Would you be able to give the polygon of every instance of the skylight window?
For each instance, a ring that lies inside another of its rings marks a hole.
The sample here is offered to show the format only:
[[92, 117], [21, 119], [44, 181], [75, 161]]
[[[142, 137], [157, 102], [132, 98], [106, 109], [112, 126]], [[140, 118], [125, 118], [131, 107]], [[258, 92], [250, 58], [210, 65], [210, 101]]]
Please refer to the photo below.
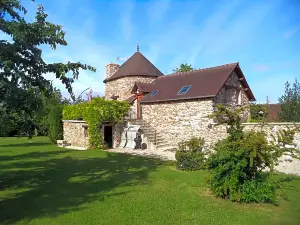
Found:
[[179, 92], [178, 91], [178, 95], [186, 94], [189, 90], [191, 87], [191, 85], [187, 85], [189, 86], [183, 86]]
[[156, 90], [152, 92], [151, 96], [156, 96], [157, 95], [159, 91], [157, 90]]

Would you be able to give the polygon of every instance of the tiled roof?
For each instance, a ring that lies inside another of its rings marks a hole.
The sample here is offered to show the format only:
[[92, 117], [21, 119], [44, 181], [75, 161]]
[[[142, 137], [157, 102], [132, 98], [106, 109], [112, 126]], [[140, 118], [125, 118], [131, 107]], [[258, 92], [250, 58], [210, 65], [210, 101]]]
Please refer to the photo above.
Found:
[[147, 83], [135, 82], [135, 84], [132, 90], [132, 92], [136, 92], [137, 88], [138, 89], [142, 92], [145, 93], [149, 93], [151, 89], [151, 83]]
[[146, 57], [139, 52], [136, 52], [135, 54], [130, 57], [127, 61], [123, 63], [119, 69], [110, 77], [104, 80], [104, 84], [108, 81], [109, 81], [123, 77], [132, 76], [139, 76], [154, 77], [158, 77], [163, 75], [163, 73], [156, 68]]
[[132, 95], [125, 100], [126, 101], [130, 104], [134, 102], [136, 99], [136, 95]]
[[[216, 96], [227, 80], [234, 70], [240, 79], [241, 77], [240, 81], [247, 95], [250, 100], [256, 100], [240, 68], [238, 63], [233, 63], [204, 69], [200, 69], [187, 72], [181, 72], [169, 75], [159, 77], [153, 81], [149, 87], [150, 92], [152, 92], [141, 99], [141, 103], [157, 102], [164, 101], [182, 100], [187, 99], [208, 98]], [[184, 86], [188, 86], [191, 85], [191, 87], [186, 94], [178, 95], [179, 90]], [[158, 90], [157, 95], [151, 97], [151, 94], [154, 90]]]
[[267, 105], [268, 109], [268, 113], [266, 117], [266, 121], [269, 122], [275, 122], [279, 121], [279, 115], [278, 115], [281, 110], [280, 104], [269, 104]]

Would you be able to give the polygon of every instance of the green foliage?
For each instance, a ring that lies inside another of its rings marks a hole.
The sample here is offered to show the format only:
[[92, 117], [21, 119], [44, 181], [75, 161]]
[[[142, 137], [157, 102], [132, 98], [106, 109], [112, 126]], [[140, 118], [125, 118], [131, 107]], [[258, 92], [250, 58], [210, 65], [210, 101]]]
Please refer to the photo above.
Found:
[[193, 70], [192, 66], [187, 64], [186, 62], [185, 64], [181, 64], [179, 68], [174, 69], [173, 72], [185, 72], [192, 71]]
[[300, 84], [296, 79], [294, 83], [292, 85], [288, 82], [286, 82], [285, 87], [285, 93], [279, 98], [279, 102], [281, 106], [281, 110], [279, 114], [280, 121], [289, 122], [300, 122]]
[[35, 110], [33, 115], [34, 115], [35, 122], [38, 135], [48, 136], [50, 127], [49, 120], [49, 118], [50, 112], [53, 108], [67, 104], [69, 104], [67, 100], [62, 98], [62, 96], [59, 90], [54, 90], [54, 92], [50, 95], [48, 95], [40, 94], [41, 101], [42, 103], [39, 108], [40, 109]]
[[185, 170], [189, 171], [202, 169], [205, 168], [205, 154], [203, 150], [204, 143], [204, 139], [200, 137], [201, 138], [199, 138], [194, 137], [189, 140], [180, 142], [178, 145], [178, 148], [175, 155], [177, 167], [178, 169]]
[[63, 112], [63, 119], [68, 120], [83, 120], [83, 111], [86, 110], [87, 106], [88, 106], [88, 102], [81, 102], [83, 103], [75, 104], [68, 106], [64, 107]]
[[249, 122], [265, 122], [265, 120], [268, 114], [268, 109], [267, 105], [263, 104], [259, 104], [251, 103], [250, 106], [251, 121]]
[[261, 180], [257, 179], [249, 180], [245, 181], [243, 185], [241, 187], [241, 201], [247, 203], [253, 203], [251, 202], [259, 203], [263, 203], [261, 202], [268, 203], [275, 203], [278, 201], [277, 197], [277, 193], [279, 186], [277, 183], [269, 178]]
[[128, 113], [130, 106], [127, 102], [116, 101], [112, 100], [106, 100], [100, 97], [96, 97], [90, 102], [86, 102], [72, 105], [64, 107], [63, 112], [63, 119], [68, 120], [84, 120], [88, 123], [89, 141], [89, 148], [94, 149], [100, 149], [104, 148], [103, 138], [100, 131], [101, 125], [104, 122], [109, 122], [113, 124], [123, 122], [124, 116]]
[[62, 114], [62, 110], [63, 106], [62, 105], [59, 105], [52, 107], [51, 111], [50, 111], [48, 119], [49, 127], [49, 137], [52, 142], [55, 143], [59, 140], [63, 139], [63, 133]]
[[[1, 163], [0, 176], [1, 184], [0, 197], [3, 205], [0, 209], [0, 224], [48, 225], [76, 224], [99, 225], [105, 220], [105, 224], [121, 225], [128, 224], [143, 224], [143, 221], [152, 221], [148, 224], [167, 225], [167, 224], [178, 225], [188, 224], [209, 225], [234, 225], [238, 224], [249, 225], [263, 224], [292, 225], [300, 224], [299, 214], [300, 210], [300, 178], [296, 176], [281, 174], [273, 176], [281, 180], [281, 191], [286, 199], [282, 204], [275, 207], [271, 205], [257, 204], [246, 205], [233, 203], [212, 197], [207, 189], [206, 178], [209, 172], [203, 170], [191, 172], [174, 171], [174, 166], [167, 162], [157, 159], [117, 153], [109, 154], [105, 151], [71, 151], [67, 149], [62, 149], [49, 142], [49, 138], [35, 137], [30, 144], [26, 138], [0, 138], [0, 153]], [[128, 212], [128, 208], [136, 212], [135, 216]], [[160, 207], [153, 207], [153, 203], [157, 203]]]
[[[261, 179], [260, 172], [265, 169], [269, 169], [272, 174], [274, 166], [278, 164], [279, 159], [284, 153], [289, 153], [295, 158], [299, 157], [299, 150], [285, 146], [292, 143], [295, 130], [285, 130], [278, 132], [269, 143], [265, 133], [252, 131], [248, 132], [243, 132], [243, 128], [240, 121], [240, 110], [231, 111], [223, 106], [219, 105], [216, 112], [210, 116], [214, 118], [220, 123], [224, 123], [228, 125], [227, 131], [229, 135], [226, 139], [218, 142], [215, 146], [214, 151], [207, 160], [207, 165], [211, 172], [210, 184], [213, 192], [216, 196], [229, 199], [232, 201], [243, 202], [274, 202], [275, 190], [274, 186], [267, 178]], [[262, 188], [251, 195], [250, 194], [251, 190], [255, 188]]]
[[[51, 82], [45, 78], [44, 74], [49, 73], [62, 82], [72, 97], [73, 99], [72, 83], [78, 78], [80, 70], [86, 70], [95, 71], [95, 68], [78, 62], [56, 63], [46, 63], [43, 58], [43, 54], [41, 46], [48, 46], [54, 50], [56, 49], [57, 45], [61, 45], [66, 46], [65, 33], [62, 29], [62, 26], [51, 23], [46, 20], [48, 16], [41, 5], [38, 6], [35, 19], [28, 22], [24, 17], [27, 12], [19, 0], [1, 0], [0, 7], [0, 31], [9, 36], [9, 40], [0, 40], [0, 107], [9, 115], [15, 114], [16, 125], [26, 133], [32, 134], [32, 125], [35, 124], [35, 112], [41, 108], [42, 101], [40, 97], [40, 92], [50, 95], [54, 92], [53, 87]], [[0, 126], [1, 130], [5, 126]], [[30, 129], [25, 132], [25, 128]], [[25, 126], [20, 127], [21, 123]]]

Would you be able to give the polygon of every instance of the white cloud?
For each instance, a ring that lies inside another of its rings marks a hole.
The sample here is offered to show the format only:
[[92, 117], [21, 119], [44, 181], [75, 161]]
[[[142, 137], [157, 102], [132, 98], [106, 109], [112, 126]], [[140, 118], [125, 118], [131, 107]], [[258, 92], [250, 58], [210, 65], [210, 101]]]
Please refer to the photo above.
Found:
[[117, 61], [120, 63], [121, 63], [125, 62], [128, 58], [129, 57], [117, 57]]
[[255, 70], [253, 71], [260, 72], [265, 72], [270, 70], [270, 67], [266, 65], [262, 64], [256, 64], [258, 65], [254, 65], [253, 69]]
[[[88, 71], [80, 71], [79, 79], [74, 82], [73, 86], [73, 90], [76, 95], [80, 94], [85, 89], [91, 87], [96, 94], [104, 93], [104, 86], [103, 81], [105, 78], [105, 65], [109, 63], [113, 58], [112, 50], [93, 37], [93, 32], [97, 22], [93, 19], [93, 15], [91, 12], [89, 17], [85, 17], [81, 24], [65, 24], [64, 29], [67, 32], [65, 37], [68, 43], [68, 46], [60, 46], [54, 51], [44, 47], [43, 55], [46, 62], [50, 63], [59, 62], [67, 63], [68, 61], [73, 62], [79, 62], [90, 65], [96, 68], [96, 73]], [[53, 81], [54, 86], [65, 92], [65, 89], [61, 82], [48, 73], [45, 77]], [[58, 24], [62, 24], [56, 14], [55, 21], [54, 21], [53, 16], [49, 14], [49, 18], [53, 21]]]

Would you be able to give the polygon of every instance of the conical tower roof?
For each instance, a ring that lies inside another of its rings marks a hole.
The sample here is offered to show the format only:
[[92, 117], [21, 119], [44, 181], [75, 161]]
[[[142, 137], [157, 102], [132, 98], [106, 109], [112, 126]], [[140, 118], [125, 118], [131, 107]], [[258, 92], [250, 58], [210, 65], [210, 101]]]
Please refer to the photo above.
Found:
[[125, 62], [121, 65], [119, 69], [110, 77], [104, 80], [104, 84], [108, 81], [114, 80], [123, 77], [137, 76], [154, 77], [158, 77], [163, 75], [163, 73], [156, 68], [145, 56], [138, 51], [137, 51]]

